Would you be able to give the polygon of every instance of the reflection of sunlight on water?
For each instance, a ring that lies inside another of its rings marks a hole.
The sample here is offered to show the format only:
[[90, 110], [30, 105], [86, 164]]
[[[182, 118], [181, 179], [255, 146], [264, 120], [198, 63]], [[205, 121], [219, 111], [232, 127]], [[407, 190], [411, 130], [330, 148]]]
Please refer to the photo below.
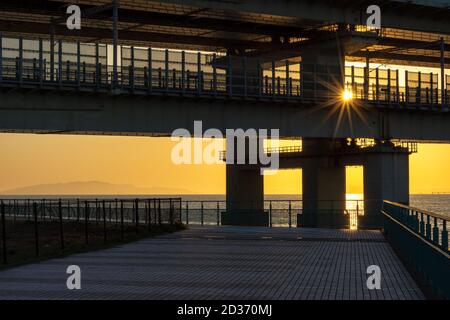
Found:
[[355, 231], [358, 227], [358, 223], [357, 225], [358, 219], [358, 215], [362, 215], [364, 214], [363, 210], [364, 210], [363, 194], [346, 194], [346, 211], [349, 215], [350, 225], [350, 229]]

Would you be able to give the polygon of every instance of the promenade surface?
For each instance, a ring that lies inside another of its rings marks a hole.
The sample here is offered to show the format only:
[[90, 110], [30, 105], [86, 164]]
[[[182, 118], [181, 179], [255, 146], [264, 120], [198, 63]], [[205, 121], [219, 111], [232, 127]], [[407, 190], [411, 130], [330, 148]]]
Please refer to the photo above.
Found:
[[[256, 299], [424, 299], [423, 295], [416, 284], [379, 231], [359, 231], [297, 228], [287, 228], [191, 226], [187, 230], [176, 233], [143, 240], [105, 250], [74, 255], [10, 269], [0, 272], [0, 299], [241, 299], [245, 300]], [[81, 269], [82, 290], [67, 290], [66, 285], [66, 268], [70, 265], [78, 265]], [[369, 290], [366, 285], [367, 275], [366, 270], [369, 265], [378, 265], [382, 271], [381, 290]]]

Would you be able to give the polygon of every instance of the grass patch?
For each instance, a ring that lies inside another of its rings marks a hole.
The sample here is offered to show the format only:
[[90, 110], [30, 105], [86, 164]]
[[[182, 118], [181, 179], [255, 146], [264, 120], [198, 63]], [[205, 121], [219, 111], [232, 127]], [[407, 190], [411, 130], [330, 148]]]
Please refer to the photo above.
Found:
[[[6, 221], [6, 242], [7, 264], [4, 264], [2, 260], [3, 255], [0, 256], [0, 270], [20, 265], [41, 261], [52, 258], [63, 257], [71, 254], [98, 250], [108, 248], [146, 238], [174, 232], [185, 229], [184, 225], [180, 224], [172, 225], [152, 225], [150, 230], [148, 226], [140, 225], [137, 231], [135, 225], [128, 224], [124, 224], [123, 229], [123, 233], [119, 223], [107, 223], [105, 229], [102, 223], [90, 222], [88, 226], [88, 241], [86, 244], [86, 232], [84, 222], [63, 222], [64, 246], [63, 250], [61, 246], [60, 223], [51, 221], [39, 222], [38, 227], [38, 256], [36, 253], [36, 245], [35, 226], [32, 221]], [[3, 244], [0, 237], [0, 252], [2, 252]]]

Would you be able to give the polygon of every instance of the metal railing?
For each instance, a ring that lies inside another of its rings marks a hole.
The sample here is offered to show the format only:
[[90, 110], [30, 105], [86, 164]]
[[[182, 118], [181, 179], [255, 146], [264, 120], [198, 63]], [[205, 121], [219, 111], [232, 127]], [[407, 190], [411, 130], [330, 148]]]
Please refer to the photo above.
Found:
[[[364, 200], [347, 200], [343, 201], [333, 200], [312, 201], [294, 200], [265, 200], [263, 206], [262, 212], [268, 215], [268, 227], [286, 227], [290, 228], [298, 226], [302, 224], [297, 219], [304, 214], [304, 203], [309, 204], [314, 203], [315, 207], [313, 211], [317, 214], [321, 212], [325, 214], [336, 216], [336, 221], [340, 219], [345, 221], [345, 226], [352, 229], [356, 229], [358, 224], [358, 217], [364, 216]], [[191, 224], [198, 225], [222, 225], [222, 214], [227, 214], [227, 202], [224, 200], [190, 200], [188, 201], [182, 201], [182, 222], [187, 225]], [[233, 203], [232, 206], [240, 208], [239, 211], [245, 214], [255, 208], [255, 203]], [[305, 209], [310, 211], [310, 207]]]
[[382, 212], [384, 216], [384, 229], [386, 236], [399, 255], [403, 258], [419, 273], [421, 277], [433, 290], [438, 297], [443, 297], [450, 300], [450, 279], [449, 275], [450, 267], [450, 258], [448, 240], [448, 232], [447, 227], [450, 217], [388, 201], [384, 201]]
[[19, 254], [21, 250], [27, 251], [20, 245], [32, 244], [34, 253], [37, 258], [45, 247], [41, 242], [48, 238], [57, 239], [58, 245], [52, 244], [62, 251], [73, 242], [82, 243], [87, 246], [94, 242], [106, 243], [109, 238], [114, 238], [118, 240], [124, 240], [124, 236], [131, 231], [136, 235], [150, 231], [156, 226], [181, 224], [181, 198], [161, 198], [133, 199], [6, 199], [0, 200], [0, 222], [2, 257], [3, 264], [8, 262], [8, 252], [12, 250]]
[[[332, 100], [340, 101], [343, 89], [336, 79], [342, 78], [340, 69], [336, 67], [286, 61], [285, 65], [279, 66], [273, 61], [269, 64], [256, 58], [236, 57], [207, 53], [148, 48], [121, 47], [122, 56], [116, 77], [113, 73], [113, 67], [108, 65], [107, 46], [103, 44], [57, 41], [56, 49], [46, 40], [37, 40], [5, 38], [0, 37], [0, 86], [17, 86], [27, 88], [98, 91], [107, 92], [141, 94], [171, 94], [179, 96], [195, 96], [268, 100], [311, 102], [318, 102]], [[416, 73], [405, 70], [405, 84], [400, 87], [399, 70], [346, 67], [344, 77], [347, 89], [352, 91], [354, 99], [374, 102], [378, 105], [404, 105], [441, 110], [450, 103], [448, 78], [443, 91], [435, 74]], [[112, 80], [118, 78], [117, 83]]]

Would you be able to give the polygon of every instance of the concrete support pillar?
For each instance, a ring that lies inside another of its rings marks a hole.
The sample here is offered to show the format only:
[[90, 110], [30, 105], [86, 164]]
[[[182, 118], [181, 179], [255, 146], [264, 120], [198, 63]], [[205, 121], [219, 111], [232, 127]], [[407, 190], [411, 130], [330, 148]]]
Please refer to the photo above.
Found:
[[381, 152], [366, 155], [364, 166], [364, 216], [359, 216], [358, 228], [381, 228], [383, 224], [383, 218], [381, 212], [383, 200], [389, 200], [409, 205], [409, 153], [405, 150], [401, 151], [397, 148], [386, 146], [379, 146]]
[[344, 215], [346, 183], [345, 174], [345, 166], [341, 164], [333, 155], [333, 150], [336, 146], [336, 142], [328, 139], [303, 139], [303, 152], [310, 157], [305, 159], [302, 171], [303, 189], [303, 212], [298, 218], [299, 226], [306, 227], [319, 227], [342, 228], [348, 226], [349, 222], [348, 216]]
[[[229, 225], [242, 225], [265, 226], [269, 226], [269, 220], [268, 213], [264, 211], [264, 177], [261, 173], [260, 164], [249, 164], [248, 157], [250, 148], [248, 144], [256, 141], [252, 139], [245, 139], [245, 155], [235, 153], [234, 161], [232, 164], [227, 154], [226, 175], [226, 199], [227, 211], [222, 214], [222, 224]], [[243, 160], [243, 156], [246, 163], [240, 164], [239, 160]], [[240, 148], [235, 144], [235, 151]], [[227, 151], [231, 147], [227, 144]]]

